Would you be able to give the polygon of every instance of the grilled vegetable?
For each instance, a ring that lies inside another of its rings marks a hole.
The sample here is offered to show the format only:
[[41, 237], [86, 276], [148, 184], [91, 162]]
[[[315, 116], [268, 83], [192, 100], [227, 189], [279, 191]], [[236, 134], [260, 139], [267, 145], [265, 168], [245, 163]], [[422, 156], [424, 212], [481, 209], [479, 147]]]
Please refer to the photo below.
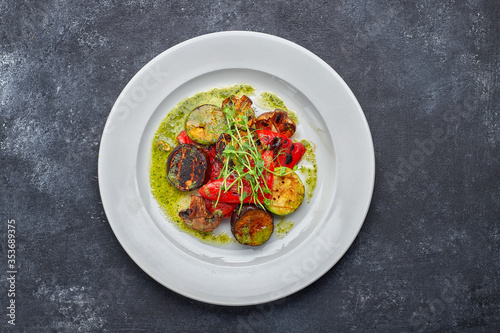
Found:
[[271, 189], [273, 182], [274, 174], [273, 176], [274, 166], [272, 160], [272, 152], [264, 152], [262, 155], [264, 166], [272, 172], [264, 171], [260, 177], [255, 181], [259, 184], [252, 184], [248, 179], [244, 178], [237, 180], [232, 176], [227, 177], [227, 179], [221, 178], [209, 182], [199, 189], [200, 195], [207, 199], [227, 203], [262, 203], [271, 198], [271, 193], [264, 189]]
[[210, 165], [209, 169], [210, 169], [209, 179], [208, 181], [210, 182], [216, 180], [220, 177], [221, 171], [223, 167], [223, 163], [217, 158], [211, 155], [209, 155], [210, 157]]
[[176, 138], [179, 144], [197, 144], [187, 135], [186, 131], [181, 131], [177, 137], [178, 138]]
[[222, 216], [224, 218], [231, 217], [231, 215], [235, 209], [239, 205], [236, 203], [230, 203], [218, 202], [207, 199], [205, 199], [205, 201], [207, 208], [210, 212], [214, 213], [218, 211]]
[[231, 137], [229, 134], [225, 133], [221, 135], [216, 142], [215, 145], [216, 156], [222, 161], [223, 161], [223, 152], [226, 146], [230, 144], [231, 142]]
[[268, 212], [253, 205], [244, 205], [241, 210], [235, 209], [231, 217], [231, 230], [233, 235], [239, 243], [252, 246], [261, 245], [269, 239], [274, 229], [273, 220], [273, 216]]
[[184, 223], [190, 228], [202, 232], [212, 231], [214, 229], [220, 224], [221, 220], [221, 213], [217, 211], [213, 213], [208, 210], [206, 206], [205, 199], [201, 197], [192, 195], [191, 200], [190, 208], [179, 212], [179, 216], [183, 219]]
[[279, 215], [286, 215], [291, 213], [297, 209], [302, 203], [304, 199], [305, 188], [302, 182], [295, 172], [291, 169], [282, 167], [274, 170], [278, 174], [284, 174], [281, 176], [275, 175], [273, 185], [271, 202], [264, 206], [272, 213]]
[[240, 98], [236, 97], [238, 96], [231, 95], [223, 101], [222, 106], [222, 110], [226, 107], [230, 108], [235, 112], [234, 117], [237, 127], [241, 129], [245, 129], [245, 126], [237, 122], [241, 121], [243, 116], [246, 116], [248, 120], [247, 125], [249, 128], [254, 124], [255, 120], [255, 113], [251, 106], [253, 105], [251, 99], [244, 95]]
[[[215, 201], [219, 200], [219, 202], [232, 203], [255, 203], [253, 202], [263, 203], [267, 197], [271, 195], [259, 193], [255, 199], [252, 195], [253, 191], [251, 184], [245, 179], [241, 180], [241, 187], [238, 182], [234, 180], [234, 177], [230, 177], [225, 181], [221, 178], [206, 184], [201, 188], [199, 190], [200, 195], [207, 199]], [[271, 174], [267, 174], [265, 180], [269, 187], [272, 183], [273, 178]]]
[[199, 144], [195, 142], [187, 135], [186, 131], [182, 131], [177, 137], [177, 141], [181, 144], [186, 143], [184, 144], [189, 144], [194, 145], [199, 148], [203, 150], [209, 157], [208, 169], [209, 171], [209, 180], [207, 181], [212, 181], [218, 179], [223, 165], [221, 161], [216, 157], [216, 147], [215, 145], [207, 147]]
[[205, 151], [193, 145], [185, 144], [181, 144], [172, 151], [167, 161], [167, 178], [173, 186], [182, 191], [190, 191], [201, 187], [209, 177], [209, 158]]
[[293, 142], [288, 138], [288, 144], [284, 144], [283, 151], [279, 154], [278, 159], [278, 165], [284, 167], [293, 168], [300, 160], [304, 154], [306, 150], [304, 145], [300, 142]]
[[266, 112], [262, 114], [256, 119], [255, 126], [257, 129], [261, 129], [268, 130], [279, 133], [287, 137], [291, 137], [295, 133], [296, 125], [293, 120], [289, 117], [287, 112], [281, 109], [275, 109], [274, 112]]
[[292, 168], [300, 161], [306, 150], [304, 145], [300, 142], [294, 142], [289, 138], [281, 134], [267, 130], [257, 130], [259, 149], [264, 150], [271, 150], [276, 158], [275, 163], [274, 163], [276, 167], [280, 166], [285, 167]]
[[200, 144], [207, 145], [214, 144], [222, 133], [226, 132], [226, 121], [224, 113], [216, 106], [208, 104], [205, 104], [194, 109], [188, 116], [186, 120], [185, 127], [187, 135], [194, 141]]
[[[232, 142], [231, 135], [225, 133], [220, 136], [215, 144], [215, 150], [217, 158], [223, 162], [225, 162], [224, 151], [227, 146], [231, 146], [231, 145], [236, 149], [240, 148], [240, 144], [244, 144], [248, 141], [248, 137], [246, 132], [242, 131], [238, 131], [241, 138], [238, 143], [233, 140]], [[231, 167], [234, 166], [235, 161], [234, 160], [230, 160], [229, 162]]]

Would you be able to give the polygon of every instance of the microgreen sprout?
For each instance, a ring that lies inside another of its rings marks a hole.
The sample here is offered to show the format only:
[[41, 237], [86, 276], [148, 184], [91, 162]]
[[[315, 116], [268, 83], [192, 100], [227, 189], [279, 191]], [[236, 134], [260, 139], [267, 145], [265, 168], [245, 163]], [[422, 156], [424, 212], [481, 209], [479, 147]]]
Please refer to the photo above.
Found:
[[[265, 176], [266, 172], [275, 174], [268, 168], [258, 148], [254, 138], [255, 130], [249, 126], [249, 117], [244, 111], [240, 114], [230, 106], [226, 105], [223, 110], [226, 116], [227, 125], [230, 142], [226, 142], [226, 146], [222, 154], [224, 162], [222, 170], [223, 184], [220, 189], [216, 204], [217, 205], [222, 192], [226, 192], [234, 185], [238, 185], [238, 192], [240, 196], [240, 207], [247, 198], [251, 197], [253, 203], [265, 208], [259, 199], [260, 194], [263, 198], [263, 204], [270, 204], [270, 200], [265, 197], [272, 192], [266, 181]], [[249, 184], [252, 192], [248, 193], [244, 191], [243, 179]]]

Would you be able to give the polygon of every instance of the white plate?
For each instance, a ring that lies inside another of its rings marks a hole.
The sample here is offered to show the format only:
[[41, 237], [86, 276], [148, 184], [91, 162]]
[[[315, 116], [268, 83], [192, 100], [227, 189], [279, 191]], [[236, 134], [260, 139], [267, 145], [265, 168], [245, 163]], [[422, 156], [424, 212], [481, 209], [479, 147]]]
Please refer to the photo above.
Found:
[[[373, 145], [368, 125], [361, 108], [352, 92], [338, 74], [322, 60], [307, 50], [289, 41], [266, 34], [250, 32], [220, 32], [201, 36], [172, 47], [152, 60], [134, 76], [114, 104], [104, 129], [99, 155], [99, 184], [103, 205], [110, 224], [116, 236], [130, 257], [149, 275], [163, 285], [183, 295], [204, 302], [225, 305], [248, 305], [272, 301], [289, 295], [312, 283], [330, 269], [345, 253], [357, 235], [364, 221], [372, 196], [375, 166]], [[197, 92], [237, 83], [248, 83], [260, 91], [271, 91], [283, 99], [288, 107], [296, 112], [300, 120], [298, 135], [309, 139], [315, 143], [318, 169], [318, 182], [313, 198], [289, 218], [296, 222], [291, 232], [283, 239], [273, 238], [260, 247], [247, 247], [236, 244], [220, 247], [206, 244], [174, 228], [171, 223], [166, 222], [149, 190], [148, 171], [151, 140], [162, 119], [179, 102]]]

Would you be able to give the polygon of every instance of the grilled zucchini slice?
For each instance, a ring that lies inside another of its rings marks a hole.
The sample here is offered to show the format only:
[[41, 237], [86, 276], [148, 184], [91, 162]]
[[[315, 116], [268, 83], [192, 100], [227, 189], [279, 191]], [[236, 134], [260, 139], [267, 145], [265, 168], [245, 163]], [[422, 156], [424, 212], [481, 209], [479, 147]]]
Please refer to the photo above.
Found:
[[279, 174], [280, 174], [284, 168], [284, 176], [275, 175], [273, 185], [271, 202], [265, 206], [269, 211], [277, 215], [286, 215], [295, 211], [302, 203], [304, 199], [305, 191], [304, 185], [296, 173], [290, 169], [285, 167], [281, 167], [274, 170]]
[[224, 113], [216, 105], [205, 104], [194, 109], [188, 116], [186, 120], [185, 127], [187, 135], [194, 141], [200, 144], [208, 145], [215, 144], [220, 135], [226, 131], [226, 119]]

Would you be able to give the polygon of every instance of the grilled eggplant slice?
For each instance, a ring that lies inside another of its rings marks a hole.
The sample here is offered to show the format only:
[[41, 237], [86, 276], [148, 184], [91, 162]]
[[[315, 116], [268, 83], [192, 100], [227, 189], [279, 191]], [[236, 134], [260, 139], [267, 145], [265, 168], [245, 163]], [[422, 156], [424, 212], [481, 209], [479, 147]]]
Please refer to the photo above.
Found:
[[194, 109], [188, 116], [186, 120], [185, 127], [187, 135], [194, 141], [203, 145], [210, 145], [216, 143], [216, 142], [220, 135], [226, 131], [226, 119], [224, 113], [216, 106], [208, 104], [204, 104]]
[[231, 230], [233, 235], [240, 244], [254, 246], [261, 245], [269, 239], [274, 229], [273, 216], [268, 212], [254, 205], [243, 205], [240, 210], [236, 207], [231, 217]]
[[201, 188], [210, 175], [209, 168], [209, 158], [207, 154], [204, 150], [193, 145], [186, 144], [182, 144], [178, 146], [171, 152], [167, 161], [167, 178], [173, 186], [182, 191], [188, 191]]
[[285, 167], [281, 167], [274, 170], [279, 174], [285, 174], [281, 176], [275, 175], [273, 185], [271, 202], [265, 206], [269, 211], [277, 215], [286, 215], [295, 211], [302, 203], [304, 199], [305, 191], [304, 185], [296, 173], [291, 169]]
[[221, 213], [217, 211], [213, 213], [207, 209], [205, 200], [203, 197], [192, 195], [191, 200], [190, 208], [179, 212], [179, 216], [183, 219], [184, 223], [190, 228], [202, 232], [206, 232], [214, 230], [221, 222]]

